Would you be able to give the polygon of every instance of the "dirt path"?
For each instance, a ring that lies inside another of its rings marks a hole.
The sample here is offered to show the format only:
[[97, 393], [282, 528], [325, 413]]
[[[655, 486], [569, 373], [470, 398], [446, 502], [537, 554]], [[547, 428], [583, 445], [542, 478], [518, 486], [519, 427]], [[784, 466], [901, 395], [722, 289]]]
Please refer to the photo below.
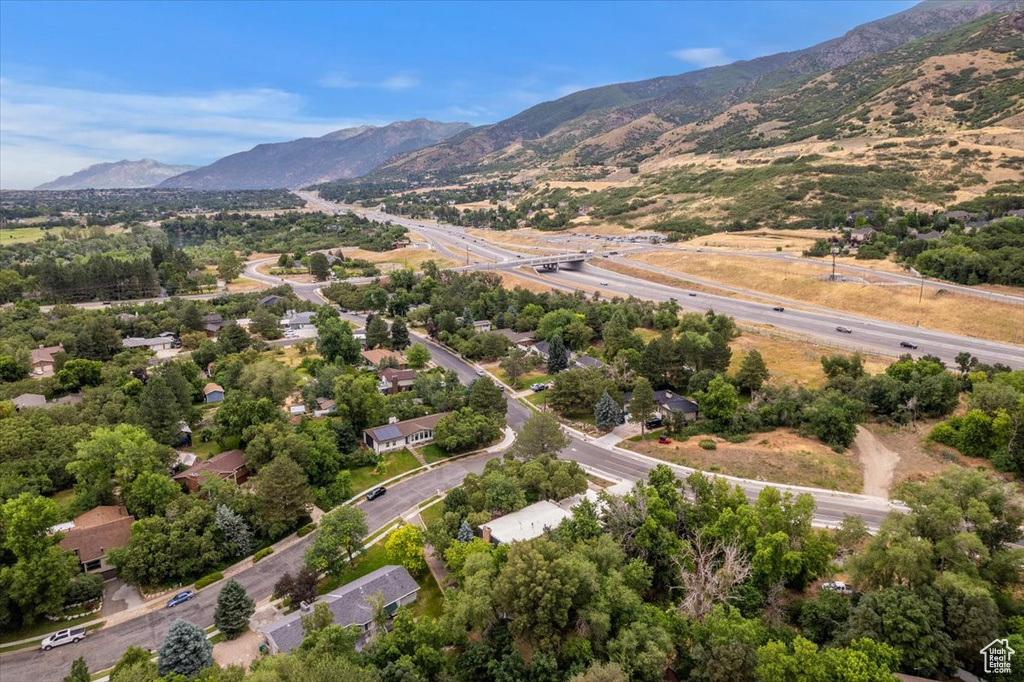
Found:
[[886, 498], [889, 494], [889, 489], [892, 483], [894, 470], [899, 459], [899, 454], [888, 448], [868, 430], [861, 426], [857, 426], [857, 435], [852, 445], [852, 450], [858, 457], [863, 467], [863, 494]]

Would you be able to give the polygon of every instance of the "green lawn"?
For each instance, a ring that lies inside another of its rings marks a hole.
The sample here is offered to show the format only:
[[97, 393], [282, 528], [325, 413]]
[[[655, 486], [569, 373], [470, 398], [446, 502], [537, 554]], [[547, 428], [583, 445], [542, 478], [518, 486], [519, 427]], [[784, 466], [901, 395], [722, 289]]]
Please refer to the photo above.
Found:
[[422, 573], [414, 576], [421, 589], [417, 596], [417, 601], [409, 606], [414, 616], [423, 617], [440, 618], [443, 612], [444, 595], [433, 576], [428, 569]]
[[421, 464], [407, 449], [388, 453], [377, 467], [362, 467], [351, 470], [351, 482], [352, 490], [357, 493], [365, 490], [381, 482], [408, 471], [418, 468]]
[[[521, 376], [518, 385], [514, 388], [521, 389], [527, 388], [534, 383], [543, 382], [547, 383], [553, 379], [552, 375], [547, 374], [546, 369], [543, 365], [537, 369]], [[500, 379], [511, 386], [511, 384], [505, 371], [498, 366], [489, 369]]]
[[[0, 246], [3, 246], [15, 243], [35, 242], [48, 232], [38, 227], [30, 227], [6, 228], [0, 230]], [[60, 228], [51, 230], [55, 236], [60, 236]]]
[[443, 503], [437, 503], [421, 511], [420, 516], [424, 524], [428, 525], [442, 516], [443, 512]]
[[420, 453], [427, 463], [433, 463], [452, 456], [452, 454], [443, 449], [435, 443], [431, 443], [431, 444], [418, 448]]
[[56, 502], [61, 511], [62, 517], [68, 519], [72, 519], [71, 509], [75, 499], [75, 494], [73, 489], [69, 489], [57, 492], [52, 495], [52, 499]]

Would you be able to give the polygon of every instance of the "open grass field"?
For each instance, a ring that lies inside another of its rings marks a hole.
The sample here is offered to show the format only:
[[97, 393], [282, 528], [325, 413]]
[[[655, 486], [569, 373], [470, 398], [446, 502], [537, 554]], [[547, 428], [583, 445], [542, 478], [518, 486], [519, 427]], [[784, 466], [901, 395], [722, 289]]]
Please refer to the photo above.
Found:
[[[0, 246], [18, 243], [34, 242], [42, 238], [48, 231], [37, 227], [27, 226], [23, 227], [9, 228], [6, 227], [0, 230]], [[62, 228], [52, 228], [49, 232], [55, 235], [59, 235]]]
[[244, 277], [240, 277], [226, 285], [226, 291], [233, 293], [255, 291], [269, 288], [269, 285], [263, 282]]
[[[810, 388], [817, 388], [827, 383], [820, 362], [821, 357], [844, 352], [827, 348], [808, 341], [802, 341], [766, 334], [744, 332], [740, 337], [729, 342], [733, 352], [729, 373], [735, 373], [750, 350], [758, 350], [765, 360], [771, 375], [769, 383], [776, 385], [791, 383]], [[881, 373], [893, 360], [874, 356], [863, 355], [866, 370], [872, 374]]]
[[543, 293], [551, 290], [552, 287], [546, 285], [538, 282], [520, 277], [512, 273], [504, 271], [496, 271], [495, 274], [499, 275], [504, 286], [510, 289], [514, 289], [518, 287], [531, 292], [538, 293]]
[[418, 461], [408, 450], [404, 449], [388, 453], [377, 467], [366, 466], [351, 470], [351, 487], [354, 492], [361, 492], [381, 482], [408, 471], [415, 469], [420, 466]]
[[859, 462], [850, 451], [839, 454], [818, 441], [801, 437], [792, 429], [780, 429], [772, 432], [752, 435], [747, 442], [735, 444], [717, 439], [717, 450], [704, 450], [697, 444], [707, 436], [696, 436], [682, 442], [674, 440], [670, 445], [659, 445], [655, 439], [642, 442], [624, 441], [621, 446], [663, 460], [708, 471], [758, 480], [767, 480], [796, 485], [804, 485], [858, 493], [862, 487], [862, 476]]
[[425, 261], [434, 260], [442, 268], [451, 267], [455, 265], [453, 261], [442, 256], [436, 252], [425, 248], [404, 248], [381, 252], [369, 251], [358, 248], [343, 248], [342, 251], [347, 259], [362, 259], [381, 266], [390, 263], [403, 268], [411, 268], [417, 271]]
[[912, 286], [885, 286], [848, 282], [827, 282], [822, 280], [822, 269], [809, 265], [709, 254], [660, 250], [631, 255], [636, 260], [727, 285], [755, 290], [760, 293], [912, 326], [921, 326], [981, 338], [1013, 343], [1024, 342], [1021, 320], [1024, 312], [1020, 306], [961, 295], [945, 290], [926, 289], [919, 304], [920, 289]]

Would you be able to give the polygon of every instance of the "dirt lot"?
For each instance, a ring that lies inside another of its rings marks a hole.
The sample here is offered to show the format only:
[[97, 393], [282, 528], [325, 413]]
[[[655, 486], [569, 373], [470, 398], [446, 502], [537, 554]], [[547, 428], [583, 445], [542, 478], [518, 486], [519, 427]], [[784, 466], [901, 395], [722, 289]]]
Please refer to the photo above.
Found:
[[455, 264], [450, 260], [427, 248], [408, 248], [397, 249], [381, 252], [369, 251], [358, 248], [343, 248], [342, 250], [346, 258], [365, 260], [380, 265], [388, 263], [393, 263], [403, 267], [418, 269], [425, 261], [434, 260], [440, 268], [450, 267]]
[[[703, 253], [681, 253], [677, 251], [659, 250], [632, 255], [638, 260], [693, 276], [776, 296], [913, 326], [918, 324], [935, 329], [1005, 342], [1021, 343], [1021, 310], [1019, 306], [955, 294], [947, 290], [925, 290], [921, 304], [919, 288], [910, 286], [885, 286], [847, 282], [828, 283], [822, 280], [822, 269], [809, 265]], [[878, 306], [881, 296], [885, 301], [885, 306]]]
[[[765, 360], [771, 375], [769, 383], [776, 385], [791, 383], [810, 388], [818, 388], [826, 383], [820, 360], [824, 356], [844, 352], [807, 341], [794, 340], [772, 335], [749, 332], [744, 332], [740, 337], [730, 342], [733, 354], [729, 371], [733, 373], [737, 371], [746, 355], [752, 350], [758, 350]], [[872, 374], [882, 372], [893, 360], [874, 356], [862, 355], [866, 370]]]
[[270, 287], [266, 283], [243, 277], [240, 278], [226, 285], [226, 290], [231, 293], [253, 291], [260, 290]]
[[926, 420], [914, 424], [896, 427], [879, 424], [868, 424], [864, 426], [882, 446], [899, 454], [899, 460], [895, 463], [890, 491], [904, 481], [929, 477], [951, 466], [988, 466], [988, 462], [964, 456], [946, 447], [927, 441], [927, 436], [939, 420]]
[[[862, 477], [859, 462], [852, 452], [836, 453], [818, 441], [801, 437], [792, 429], [780, 429], [769, 433], [753, 434], [747, 442], [735, 444], [710, 436], [695, 436], [683, 442], [661, 445], [654, 440], [638, 443], [626, 441], [620, 445], [649, 456], [700, 469], [753, 479], [855, 492], [862, 490]], [[703, 450], [698, 443], [705, 438], [713, 438], [717, 444], [717, 450]]]

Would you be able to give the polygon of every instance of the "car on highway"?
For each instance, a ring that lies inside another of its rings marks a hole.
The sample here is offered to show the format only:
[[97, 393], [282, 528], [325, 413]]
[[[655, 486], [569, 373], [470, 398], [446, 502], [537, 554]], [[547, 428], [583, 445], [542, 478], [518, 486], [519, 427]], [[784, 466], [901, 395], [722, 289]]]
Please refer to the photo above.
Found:
[[782, 312], [786, 309], [784, 307], [780, 306], [774, 306], [772, 309], [777, 312]]
[[48, 651], [56, 646], [60, 646], [71, 643], [77, 643], [86, 637], [86, 629], [81, 627], [61, 630], [43, 639], [41, 643], [41, 650]]
[[606, 281], [601, 281], [600, 280], [599, 285], [604, 286], [608, 286], [609, 283]]
[[692, 297], [696, 297], [698, 295], [694, 292], [688, 292], [688, 296]]
[[366, 493], [366, 500], [371, 501], [381, 496], [383, 496], [386, 492], [386, 488], [383, 486], [377, 486]]
[[186, 602], [194, 598], [196, 594], [191, 590], [187, 590], [177, 594], [169, 600], [166, 605], [166, 608], [170, 608]]
[[662, 435], [658, 437], [658, 443], [661, 444], [671, 444], [672, 442], [671, 438], [668, 437], [668, 436]]
[[908, 341], [901, 341], [900, 344], [901, 347], [912, 349], [917, 349], [918, 347], [919, 346], [915, 343]]
[[844, 326], [837, 326], [835, 330], [841, 333], [851, 334], [852, 333], [852, 329]]

